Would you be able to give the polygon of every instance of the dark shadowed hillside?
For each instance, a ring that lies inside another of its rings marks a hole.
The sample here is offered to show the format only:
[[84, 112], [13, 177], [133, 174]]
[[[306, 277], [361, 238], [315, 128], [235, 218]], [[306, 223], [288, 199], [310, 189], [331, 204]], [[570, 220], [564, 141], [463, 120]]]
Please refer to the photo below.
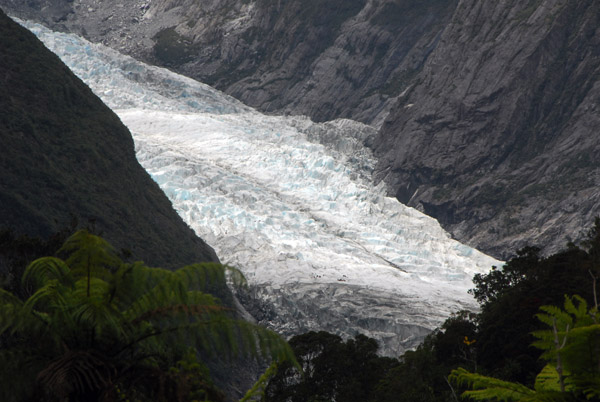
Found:
[[53, 54], [31, 33], [0, 12], [0, 229], [12, 229], [17, 233], [45, 238], [69, 225], [75, 219], [81, 226], [91, 225], [116, 247], [129, 249], [135, 257], [153, 265], [172, 267], [200, 261], [216, 261], [217, 257], [212, 249], [196, 236], [175, 212], [167, 198], [135, 159], [133, 141], [130, 134], [114, 113], [107, 107]]

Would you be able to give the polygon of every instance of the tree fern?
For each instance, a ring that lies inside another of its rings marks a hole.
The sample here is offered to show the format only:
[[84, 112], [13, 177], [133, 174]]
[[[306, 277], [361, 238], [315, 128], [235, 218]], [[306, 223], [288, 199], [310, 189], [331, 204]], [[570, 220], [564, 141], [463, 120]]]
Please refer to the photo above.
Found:
[[[146, 267], [143, 263], [123, 264], [116, 256], [111, 246], [100, 238], [82, 230], [70, 237], [60, 251], [68, 256], [65, 260], [54, 257], [47, 257], [34, 261], [25, 271], [22, 282], [29, 290], [30, 297], [23, 301], [7, 291], [0, 291], [0, 352], [22, 362], [13, 366], [22, 368], [21, 383], [30, 385], [22, 389], [22, 396], [37, 391], [48, 396], [92, 401], [114, 391], [116, 385], [128, 379], [142, 382], [152, 377], [138, 374], [144, 372], [157, 376], [159, 363], [171, 359], [175, 353], [186, 345], [193, 345], [210, 353], [224, 357], [240, 354], [250, 354], [276, 360], [294, 359], [291, 349], [281, 337], [270, 331], [244, 321], [234, 319], [234, 312], [220, 304], [218, 299], [204, 291], [211, 286], [224, 286], [229, 271], [229, 279], [240, 283], [239, 272], [217, 264], [194, 264], [175, 271]], [[0, 385], [5, 393], [13, 386], [3, 380]], [[22, 353], [25, 345], [29, 346], [28, 353]], [[13, 400], [18, 400], [19, 395], [12, 393]]]
[[595, 307], [590, 310], [584, 299], [578, 296], [570, 297], [565, 296], [564, 310], [554, 306], [543, 306], [537, 318], [551, 328], [546, 330], [536, 331], [532, 334], [538, 339], [532, 345], [545, 351], [542, 356], [548, 363], [536, 378], [535, 389], [530, 389], [522, 385], [492, 378], [469, 372], [461, 368], [453, 370], [449, 378], [457, 384], [473, 389], [464, 392], [462, 396], [477, 400], [512, 401], [553, 401], [598, 400], [600, 396], [600, 325], [596, 321], [597, 312]]

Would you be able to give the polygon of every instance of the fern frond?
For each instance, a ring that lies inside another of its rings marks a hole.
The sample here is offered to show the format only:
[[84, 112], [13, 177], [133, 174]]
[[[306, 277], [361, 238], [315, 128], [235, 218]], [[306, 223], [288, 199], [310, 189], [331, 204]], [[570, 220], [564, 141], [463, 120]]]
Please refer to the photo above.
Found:
[[572, 396], [567, 393], [558, 391], [541, 391], [535, 393], [534, 395], [526, 396], [518, 402], [573, 402]]
[[[37, 260], [27, 268], [22, 282], [35, 291], [24, 303], [11, 293], [0, 290], [0, 333], [9, 335], [2, 339], [4, 345], [15, 351], [24, 346], [35, 349], [33, 355], [44, 356], [33, 372], [40, 384], [51, 394], [60, 398], [71, 398], [88, 390], [106, 391], [114, 384], [113, 380], [132, 370], [159, 369], [159, 362], [180, 352], [181, 345], [194, 345], [218, 356], [245, 355], [267, 358], [278, 361], [287, 360], [298, 366], [291, 349], [285, 340], [275, 333], [247, 322], [233, 320], [231, 310], [221, 305], [219, 299], [207, 293], [207, 289], [214, 287], [219, 291], [230, 283], [238, 285], [245, 281], [241, 272], [233, 268], [211, 263], [189, 265], [175, 271], [147, 267], [143, 263], [123, 264], [105, 240], [81, 230], [69, 238], [59, 252], [68, 254], [66, 261], [51, 257]], [[15, 355], [24, 360], [27, 354]]]
[[32, 286], [33, 290], [39, 289], [42, 286], [49, 280], [56, 280], [67, 286], [72, 285], [73, 281], [70, 269], [64, 261], [55, 257], [44, 257], [36, 260], [28, 265], [22, 277], [22, 284], [25, 286]]
[[135, 325], [142, 321], [151, 321], [155, 319], [161, 320], [162, 319], [171, 319], [182, 316], [186, 321], [191, 317], [205, 317], [217, 313], [221, 313], [226, 310], [223, 306], [198, 304], [194, 305], [186, 304], [175, 304], [161, 307], [158, 307], [153, 310], [147, 311], [132, 320], [131, 323]]
[[87, 298], [95, 298], [99, 300], [103, 300], [108, 301], [110, 290], [110, 283], [102, 279], [93, 277], [89, 281], [89, 290], [88, 287], [88, 280], [84, 278], [77, 280], [74, 285], [73, 295], [76, 300], [81, 300]]
[[223, 265], [215, 263], [204, 263], [200, 264], [196, 264], [185, 266], [176, 270], [175, 273], [182, 281], [188, 285], [188, 289], [201, 290], [206, 290], [207, 286], [216, 285], [223, 285], [226, 283], [225, 272], [225, 268]]
[[12, 293], [4, 289], [0, 288], [0, 305], [21, 305], [24, 303], [19, 298]]
[[132, 264], [122, 264], [116, 272], [109, 278], [111, 298], [118, 304], [120, 309], [125, 310], [144, 293], [147, 287], [151, 286], [148, 270], [151, 270], [141, 262], [136, 262]]
[[39, 310], [43, 311], [47, 311], [51, 309], [60, 309], [66, 307], [68, 303], [65, 297], [64, 287], [56, 278], [48, 281], [26, 300], [23, 307], [25, 311], [31, 312], [38, 309], [38, 304], [40, 305]]
[[68, 238], [58, 252], [69, 254], [66, 263], [71, 269], [74, 275], [80, 276], [88, 276], [88, 270], [98, 276], [105, 276], [109, 269], [118, 267], [121, 263], [113, 247], [107, 241], [84, 230], [79, 230]]
[[[537, 315], [542, 317], [539, 319], [550, 326], [552, 325], [553, 320], [556, 320], [557, 326], [558, 331], [564, 331], [567, 326], [572, 327], [573, 325], [573, 319], [570, 314], [566, 313], [561, 309], [555, 306], [546, 305], [540, 307], [540, 311], [541, 310], [547, 313], [547, 315], [541, 314]], [[548, 323], [548, 318], [550, 319], [550, 323]]]
[[542, 370], [536, 377], [534, 389], [538, 392], [561, 392], [560, 383], [560, 377], [558, 372], [555, 366], [551, 364], [547, 364]]
[[69, 351], [47, 365], [45, 369], [38, 374], [37, 379], [41, 384], [49, 393], [62, 398], [65, 398], [72, 394], [83, 394], [87, 391], [99, 390], [105, 387], [109, 382], [111, 377], [115, 375], [116, 371], [115, 367], [96, 351], [92, 350], [78, 350], [74, 351]]
[[462, 395], [469, 398], [480, 401], [491, 400], [506, 402], [519, 401], [528, 396], [533, 396], [536, 392], [520, 384], [505, 381], [469, 372], [461, 367], [452, 371], [449, 376], [449, 380], [457, 385], [471, 388], [474, 390], [465, 391]]
[[[580, 295], [575, 295], [572, 297], [565, 295], [565, 311], [570, 314], [574, 316], [578, 320], [588, 317], [588, 305], [586, 301]], [[574, 303], [574, 299], [579, 303], [576, 307]]]
[[92, 329], [97, 336], [101, 337], [105, 335], [111, 337], [122, 338], [126, 338], [128, 326], [124, 323], [120, 312], [112, 305], [106, 302], [105, 298], [97, 297], [79, 299], [79, 303], [75, 304], [69, 312], [69, 317], [73, 322], [72, 326], [73, 330], [88, 328]]
[[258, 380], [253, 386], [244, 396], [239, 402], [263, 401], [265, 394], [266, 388], [270, 380], [277, 374], [278, 370], [278, 362], [273, 362], [261, 376]]
[[597, 373], [589, 373], [585, 374], [579, 374], [581, 375], [567, 377], [566, 382], [571, 389], [577, 389], [581, 391], [585, 396], [589, 400], [596, 400], [600, 399], [600, 375]]
[[[144, 294], [132, 303], [127, 310], [123, 311], [123, 315], [127, 320], [132, 321], [136, 320], [148, 312], [157, 310], [175, 304], [187, 304], [188, 293], [179, 288], [178, 283], [163, 282], [152, 288], [147, 290]], [[170, 285], [174, 287], [172, 289]]]
[[553, 315], [547, 314], [539, 313], [534, 316], [540, 321], [548, 326], [552, 327], [554, 322], [555, 318]]
[[577, 326], [570, 331], [569, 333], [574, 341], [588, 339], [598, 336], [600, 333], [600, 324], [591, 324], [593, 325], [581, 326]]
[[230, 282], [236, 288], [240, 288], [247, 287], [247, 281], [241, 270], [231, 266], [225, 265], [224, 268], [225, 268], [227, 277]]

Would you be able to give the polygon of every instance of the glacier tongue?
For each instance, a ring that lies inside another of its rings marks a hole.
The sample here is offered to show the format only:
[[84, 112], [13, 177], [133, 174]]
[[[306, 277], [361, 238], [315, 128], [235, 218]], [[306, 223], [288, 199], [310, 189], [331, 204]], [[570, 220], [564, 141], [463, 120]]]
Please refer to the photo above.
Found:
[[395, 355], [416, 344], [455, 310], [475, 307], [474, 301], [466, 292], [475, 273], [486, 271], [498, 261], [451, 239], [435, 220], [386, 196], [384, 185], [373, 186], [371, 176], [374, 162], [370, 153], [362, 144], [374, 132], [370, 127], [346, 119], [317, 125], [304, 117], [280, 117], [263, 115], [210, 87], [162, 69], [145, 65], [100, 45], [92, 44], [76, 36], [52, 32], [36, 24], [23, 22], [117, 113], [133, 134], [138, 159], [171, 200], [176, 210], [199, 235], [214, 247], [222, 261], [242, 270], [249, 282], [249, 292], [239, 296], [257, 320], [287, 335], [321, 329], [349, 336], [362, 333], [379, 339], [384, 354]]

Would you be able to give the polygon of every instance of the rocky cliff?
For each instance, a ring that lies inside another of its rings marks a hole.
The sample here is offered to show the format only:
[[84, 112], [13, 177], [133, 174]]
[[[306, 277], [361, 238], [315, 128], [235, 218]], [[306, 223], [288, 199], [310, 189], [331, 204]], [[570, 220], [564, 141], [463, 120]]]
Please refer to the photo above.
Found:
[[193, 233], [175, 212], [166, 196], [136, 161], [132, 136], [115, 114], [107, 107], [53, 54], [31, 33], [14, 22], [0, 11], [0, 173], [0, 229], [13, 229], [17, 233], [44, 238], [70, 225], [74, 219], [84, 226], [91, 225], [117, 248], [129, 250], [135, 258], [156, 266], [175, 267], [202, 261], [218, 261], [214, 251]]
[[600, 211], [600, 5], [598, 1], [546, 0], [484, 2], [475, 0], [461, 0], [434, 50], [405, 94], [398, 100], [373, 145], [379, 156], [380, 177], [386, 180], [400, 200], [435, 217], [457, 238], [499, 257], [527, 243], [546, 246], [546, 252], [555, 251], [577, 236]]

